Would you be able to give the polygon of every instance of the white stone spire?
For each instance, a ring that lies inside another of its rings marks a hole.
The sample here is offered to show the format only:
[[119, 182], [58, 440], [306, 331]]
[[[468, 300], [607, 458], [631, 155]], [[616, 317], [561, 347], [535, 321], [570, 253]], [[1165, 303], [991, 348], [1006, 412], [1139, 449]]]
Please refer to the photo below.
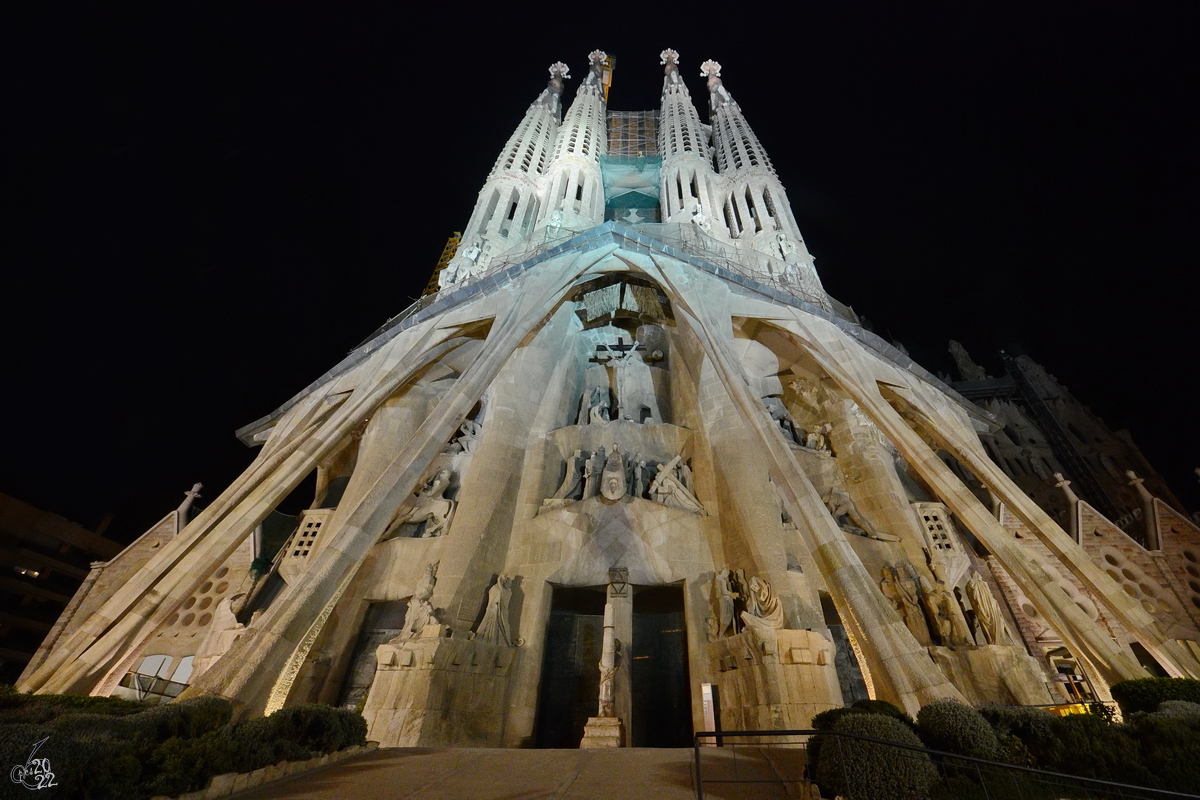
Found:
[[740, 248], [755, 250], [787, 263], [782, 272], [774, 262], [766, 265], [773, 278], [798, 287], [808, 301], [828, 307], [828, 300], [813, 265], [814, 260], [807, 250], [783, 186], [777, 176], [761, 143], [750, 127], [737, 103], [724, 86], [720, 76], [722, 67], [714, 59], [702, 63], [701, 73], [708, 81], [713, 147], [719, 172], [724, 181], [725, 193], [720, 210], [711, 215], [719, 219]]
[[762, 168], [774, 175], [774, 170], [760, 142], [746, 121], [740, 108], [723, 85], [720, 77], [721, 65], [712, 59], [702, 65], [702, 76], [707, 77], [710, 96], [710, 115], [713, 128], [713, 137], [719, 172], [725, 173], [747, 168]]
[[713, 192], [713, 172], [708, 127], [702, 124], [678, 69], [679, 52], [667, 48], [660, 55], [665, 71], [659, 122], [659, 148], [663, 161], [661, 176], [662, 219], [690, 216], [698, 212], [709, 213], [720, 204], [721, 192]]
[[538, 217], [541, 201], [537, 180], [548, 166], [550, 154], [561, 119], [561, 96], [564, 78], [569, 78], [569, 67], [560, 61], [550, 66], [550, 82], [530, 106], [521, 122], [502, 151], [480, 192], [475, 208], [462, 237], [459, 251], [440, 278], [443, 287], [483, 274], [492, 257], [511, 248], [530, 234]]
[[579, 229], [601, 223], [604, 215], [604, 196], [600, 170], [600, 157], [607, 153], [606, 109], [601, 71], [607, 56], [603, 51], [596, 50], [589, 54], [590, 69], [577, 91], [576, 97], [565, 117], [554, 145], [553, 158], [547, 170], [546, 186], [548, 195], [539, 223], [558, 228]]

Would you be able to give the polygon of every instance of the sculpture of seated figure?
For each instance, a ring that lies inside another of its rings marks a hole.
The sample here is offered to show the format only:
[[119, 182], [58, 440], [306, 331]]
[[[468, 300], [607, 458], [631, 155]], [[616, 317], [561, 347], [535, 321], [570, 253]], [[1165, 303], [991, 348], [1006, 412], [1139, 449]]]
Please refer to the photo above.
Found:
[[609, 410], [610, 406], [607, 391], [597, 387], [592, 390], [591, 400], [589, 404], [588, 420], [589, 424], [605, 423], [611, 420]]
[[704, 508], [675, 474], [675, 469], [681, 460], [681, 456], [677, 456], [671, 461], [658, 467], [656, 476], [650, 485], [649, 492], [652, 499], [667, 506], [697, 514], [706, 515]]
[[759, 577], [751, 577], [745, 598], [746, 610], [741, 613], [741, 617], [747, 628], [758, 630], [783, 628], [785, 620], [782, 607], [769, 582]]

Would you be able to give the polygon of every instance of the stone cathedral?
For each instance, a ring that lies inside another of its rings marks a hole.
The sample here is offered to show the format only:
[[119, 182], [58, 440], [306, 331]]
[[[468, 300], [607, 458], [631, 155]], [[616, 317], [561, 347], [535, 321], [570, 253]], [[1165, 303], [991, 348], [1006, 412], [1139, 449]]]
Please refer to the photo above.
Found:
[[[217, 693], [249, 716], [308, 701], [359, 708], [382, 746], [576, 747], [585, 742], [676, 747], [706, 727], [705, 697], [716, 686], [724, 730], [807, 728], [814, 713], [872, 696], [914, 712], [939, 697], [1042, 706], [1108, 698], [1111, 683], [1154, 674], [1200, 678], [1200, 531], [1127, 436], [1112, 433], [1035, 362], [1006, 357], [1007, 375], [990, 377], [953, 343], [962, 379], [935, 376], [861, 325], [854, 311], [826, 294], [774, 168], [713, 60], [699, 66], [708, 94], [707, 123], [701, 121], [675, 51], [667, 50], [660, 108], [626, 113], [607, 109], [612, 60], [596, 50], [564, 111], [568, 66], [557, 62], [487, 177], [468, 223], [425, 296], [276, 411], [237, 432], [258, 453], [243, 475], [198, 511], [189, 499], [111, 561], [98, 562], [19, 681], [21, 690], [159, 699]], [[315, 494], [297, 518], [275, 508], [315, 475]]]

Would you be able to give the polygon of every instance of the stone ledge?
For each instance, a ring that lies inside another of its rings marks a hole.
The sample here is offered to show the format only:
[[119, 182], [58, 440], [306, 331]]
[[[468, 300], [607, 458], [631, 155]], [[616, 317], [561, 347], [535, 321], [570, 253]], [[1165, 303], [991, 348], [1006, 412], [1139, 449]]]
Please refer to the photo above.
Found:
[[171, 798], [164, 796], [156, 796], [151, 800], [213, 800], [226, 797], [236, 793], [317, 769], [378, 748], [378, 743], [373, 741], [361, 746], [357, 745], [339, 751], [303, 761], [284, 761], [247, 773], [228, 773], [214, 776], [206, 788]]

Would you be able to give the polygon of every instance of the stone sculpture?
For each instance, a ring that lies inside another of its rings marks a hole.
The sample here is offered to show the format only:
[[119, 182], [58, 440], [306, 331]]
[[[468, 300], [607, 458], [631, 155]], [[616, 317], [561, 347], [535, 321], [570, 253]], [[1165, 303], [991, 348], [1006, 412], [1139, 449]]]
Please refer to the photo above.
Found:
[[929, 550], [923, 548], [930, 569], [934, 577], [934, 587], [939, 593], [939, 601], [944, 613], [951, 622], [951, 638], [954, 645], [974, 645], [975, 643], [962, 606], [955, 595], [953, 585], [948, 581], [944, 565], [939, 560], [933, 557]]
[[469, 245], [456, 253], [439, 277], [439, 288], [445, 288], [473, 276], [483, 251], [478, 240], [476, 240]]
[[1022, 453], [1027, 459], [1034, 474], [1041, 480], [1046, 481], [1050, 481], [1050, 473], [1041, 458], [1030, 448], [1023, 448]]
[[615, 630], [612, 605], [610, 601], [605, 606], [601, 660], [599, 664], [600, 680], [598, 711], [597, 716], [602, 717], [615, 717], [615, 676], [619, 668], [618, 650], [619, 644], [615, 637]]
[[973, 573], [966, 585], [966, 592], [987, 643], [999, 645], [1011, 645], [1015, 643], [993, 595], [978, 573]]
[[451, 452], [473, 452], [479, 436], [482, 430], [482, 426], [473, 420], [467, 418], [460, 427], [460, 436], [455, 439], [451, 444], [458, 447]]
[[612, 370], [616, 388], [619, 418], [639, 423], [653, 424], [661, 417], [656, 396], [652, 374], [643, 357], [644, 346], [638, 344], [636, 340], [629, 347], [609, 361]]
[[598, 387], [592, 390], [591, 399], [589, 406], [588, 420], [589, 424], [605, 423], [610, 421], [610, 405], [607, 391]]
[[904, 607], [892, 568], [886, 566], [881, 569], [880, 591], [896, 610], [903, 619], [904, 615]]
[[487, 606], [483, 617], [476, 630], [476, 638], [490, 643], [512, 647], [514, 642], [509, 627], [509, 603], [511, 595], [512, 578], [501, 573], [488, 592]]
[[835, 488], [831, 492], [829, 497], [826, 501], [826, 506], [839, 528], [845, 532], [879, 541], [892, 542], [900, 541], [896, 537], [880, 534], [873, 529], [858, 510], [847, 492]]
[[706, 234], [711, 234], [712, 230], [712, 226], [710, 221], [703, 211], [702, 203], [697, 202], [692, 214], [691, 223]]
[[589, 718], [584, 729], [584, 737], [580, 744], [580, 748], [619, 747], [622, 743], [622, 728], [620, 719], [616, 716], [615, 699], [615, 677], [620, 665], [620, 642], [616, 639], [612, 603], [608, 602], [605, 607], [601, 659], [599, 663], [600, 679], [598, 707], [597, 716]]
[[942, 611], [948, 619], [950, 624], [950, 642], [956, 646], [973, 646], [975, 642], [968, 625], [961, 605], [953, 592], [945, 586], [939, 584], [938, 588]]
[[714, 579], [714, 588], [718, 609], [716, 633], [712, 638], [735, 634], [735, 600], [738, 596], [731, 586], [731, 574], [729, 568], [718, 571]]
[[449, 525], [456, 507], [456, 502], [443, 496], [452, 481], [453, 473], [450, 469], [441, 469], [435, 475], [423, 488], [416, 493], [414, 504], [410, 511], [401, 515], [394, 521], [385, 538], [389, 538], [392, 533], [404, 524], [426, 524], [419, 538], [431, 538], [442, 534]]
[[747, 627], [758, 630], [783, 628], [785, 620], [783, 610], [779, 600], [775, 595], [768, 580], [757, 577], [751, 577], [749, 583], [749, 590], [745, 598], [746, 604], [746, 610], [742, 612], [741, 617]]
[[426, 626], [437, 621], [435, 612], [430, 601], [436, 585], [436, 574], [440, 561], [435, 561], [427, 565], [421, 578], [418, 582], [408, 606], [400, 635], [393, 641], [410, 639], [419, 636]]
[[681, 460], [676, 469], [678, 479], [681, 481], [688, 492], [694, 495], [694, 491], [693, 475], [690, 466]]
[[910, 631], [921, 645], [930, 645], [930, 631], [921, 609], [919, 587], [911, 575], [899, 570], [893, 570], [896, 575], [896, 588], [902, 609], [902, 617]]
[[595, 496], [597, 487], [601, 477], [606, 461], [605, 448], [599, 447], [586, 462], [584, 472], [584, 490], [582, 499], [587, 499]]
[[646, 480], [648, 469], [647, 462], [643, 459], [639, 459], [634, 469], [634, 496], [640, 498], [645, 498], [647, 487]]
[[828, 423], [814, 431], [808, 432], [805, 438], [804, 446], [810, 449], [828, 453], [827, 435], [831, 427]]
[[566, 470], [563, 481], [559, 489], [551, 499], [560, 500], [575, 500], [582, 481], [585, 461], [582, 450], [576, 449], [566, 462]]
[[967, 381], [984, 380], [989, 377], [984, 369], [973, 361], [966, 349], [962, 344], [954, 340], [950, 340], [948, 348], [962, 378]]
[[798, 428], [792, 416], [780, 398], [773, 396], [761, 398], [772, 420], [776, 422], [783, 431], [789, 442], [800, 444], [802, 440], [798, 432]]
[[940, 600], [933, 583], [923, 576], [919, 576], [917, 580], [921, 605], [926, 616], [929, 628], [937, 637], [940, 643], [948, 646], [950, 642], [950, 625], [949, 620], [944, 614], [941, 607]]
[[922, 576], [919, 581], [921, 590], [922, 604], [933, 626], [937, 632], [943, 646], [974, 645], [964, 617], [956, 599], [947, 589], [944, 584], [932, 582]]
[[796, 260], [796, 244], [785, 232], [779, 231], [776, 237], [776, 244], [782, 259], [786, 262], [790, 262]]
[[608, 500], [620, 500], [626, 493], [627, 487], [625, 467], [619, 445], [614, 443], [613, 447], [604, 464], [600, 484], [600, 494]]
[[707, 515], [702, 506], [686, 487], [675, 475], [674, 470], [680, 460], [680, 456], [676, 456], [672, 461], [658, 467], [656, 476], [650, 484], [649, 491], [652, 499], [669, 507], [675, 508], [703, 515]]

